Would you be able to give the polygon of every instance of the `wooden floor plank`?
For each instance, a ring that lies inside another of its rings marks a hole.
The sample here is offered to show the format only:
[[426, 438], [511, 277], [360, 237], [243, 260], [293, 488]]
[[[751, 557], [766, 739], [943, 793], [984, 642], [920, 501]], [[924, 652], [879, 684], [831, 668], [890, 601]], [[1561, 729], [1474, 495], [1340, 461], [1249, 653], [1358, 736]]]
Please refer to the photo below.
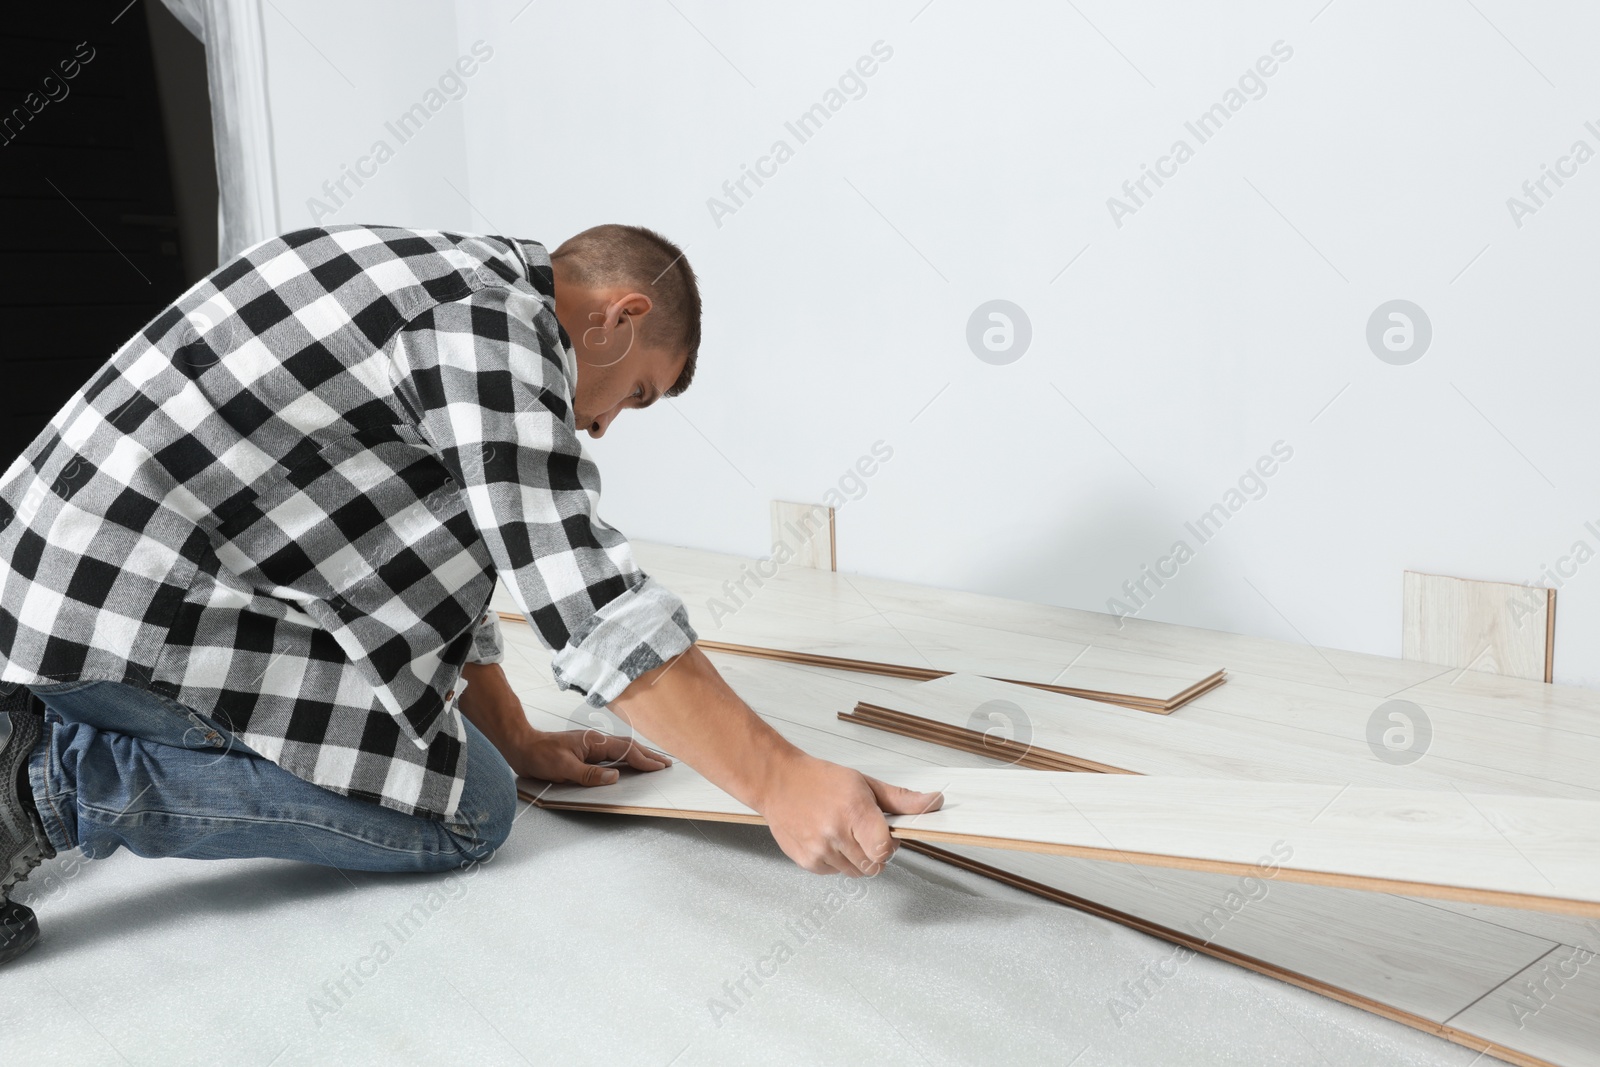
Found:
[[[1475, 675], [1452, 672], [1370, 656], [1129, 620], [1125, 630], [1102, 626], [1107, 616], [1018, 602], [810, 572], [825, 581], [770, 583], [740, 613], [803, 611], [822, 619], [856, 620], [875, 615], [883, 607], [1026, 632], [1201, 665], [1209, 659], [1229, 665], [1232, 681], [1186, 708], [1186, 715], [1235, 689], [1244, 674], [1308, 687], [1282, 701], [1293, 712], [1271, 721], [1272, 694], [1256, 694], [1255, 719], [1225, 707], [1216, 716], [1247, 735], [1254, 729], [1279, 739], [1305, 738], [1313, 747], [1343, 745], [1346, 754], [1359, 759], [1361, 739], [1317, 730], [1327, 695], [1385, 698], [1396, 693], [1438, 706], [1513, 722], [1564, 726], [1600, 723], [1600, 694]], [[1335, 977], [1330, 968], [1345, 962], [1358, 975], [1432, 968], [1442, 977], [1455, 973], [1447, 963], [1460, 945], [1478, 945], [1467, 953], [1511, 974], [1515, 955], [1537, 944], [1540, 931], [1506, 926], [1506, 916], [1552, 921], [1554, 930], [1571, 930], [1565, 917], [1435, 900], [1408, 901], [1463, 924], [1436, 932], [1437, 950], [1384, 945], [1384, 931], [1396, 928], [1390, 918], [1364, 923], [1365, 903], [1389, 898], [1342, 890], [1324, 890], [1336, 901], [1344, 897], [1361, 903], [1330, 912], [1297, 900], [1283, 921], [1300, 930], [1299, 938], [1267, 938], [1262, 961], [1236, 960], [1266, 974], [1284, 967], [1274, 956], [1292, 961], [1290, 941], [1305, 947], [1314, 983]], [[839, 723], [833, 717], [869, 694], [903, 695], [914, 683], [855, 674], [844, 680], [828, 671], [712, 656], [735, 686], [785, 734], [819, 754], [845, 762], [890, 759], [974, 766], [993, 764], [983, 757]], [[690, 599], [695, 592], [711, 593], [748, 561], [712, 553], [636, 545], [645, 568], [686, 597], [699, 625], [705, 606]], [[547, 670], [548, 653], [532, 638], [522, 644], [526, 659], [547, 661], [518, 668], [517, 689], [553, 711], [529, 710], [555, 729], [581, 697], [556, 690]], [[1158, 886], [1166, 879], [1205, 877], [1182, 871], [1125, 867], [1093, 861], [1005, 852], [1010, 859], [1081, 864], [1124, 873], [1137, 870]], [[1272, 896], [1233, 918], [1230, 936], [1247, 937], [1258, 912], [1311, 887], [1276, 881]], [[1485, 926], [1535, 938], [1534, 942], [1513, 942], [1494, 964], [1495, 934]], [[1468, 1001], [1491, 990], [1464, 973], [1461, 987], [1445, 995]], [[695, 589], [670, 579], [679, 572], [698, 568], [702, 584]], [[1354, 1004], [1361, 997], [1331, 985], [1323, 992]], [[1440, 1021], [1401, 1020], [1441, 1033]], [[1511, 1044], [1537, 1040], [1533, 1032], [1513, 1036]], [[1506, 1053], [1511, 1062], [1541, 1063], [1524, 1055]], [[671, 556], [673, 576], [656, 564]], [[1600, 1007], [1600, 995], [1587, 1002]]]
[[1210, 776], [1268, 782], [1332, 783], [1452, 791], [1452, 783], [1422, 767], [1393, 765], [1372, 757], [1370, 751], [1359, 757], [1334, 754], [1313, 746], [1261, 736], [1179, 716], [1157, 718], [1113, 706], [965, 675], [954, 675], [914, 686], [884, 707], [950, 726], [984, 729], [987, 715], [1015, 718], [1012, 737], [1019, 742], [1073, 759], [1147, 775]]
[[[1148, 872], [1137, 868], [1064, 857], [1015, 853], [978, 847], [942, 846], [938, 850], [1047, 886], [1082, 901], [1113, 902], [1117, 909], [1164, 928], [1196, 948], [1211, 947], [1238, 954], [1296, 976], [1299, 984], [1330, 994], [1336, 991], [1362, 998], [1369, 1010], [1404, 1013], [1437, 1025], [1468, 1007], [1499, 982], [1509, 961], [1523, 967], [1547, 955], [1557, 944], [1544, 939], [1486, 927], [1462, 928], [1426, 905], [1398, 897], [1357, 897], [1346, 891], [1281, 882], [1268, 875], [1233, 877], [1190, 871]], [[1449, 967], [1438, 965], [1442, 945], [1449, 945]], [[1320, 930], [1305, 921], [1313, 914], [1328, 926]]]
[[1600, 961], [1593, 950], [1561, 946], [1450, 1020], [1451, 1026], [1568, 1067], [1597, 1067], [1600, 1063]]
[[[865, 768], [862, 773], [890, 773], [908, 789], [946, 791], [948, 803], [938, 811], [889, 818], [892, 833], [903, 839], [994, 847], [1228, 874], [1250, 874], [1269, 855], [1285, 881], [1600, 917], [1600, 803], [1550, 798], [1497, 796], [1345, 786], [981, 768]], [[545, 807], [718, 821], [759, 822], [761, 817], [681, 763], [655, 774], [629, 774], [610, 786], [553, 786], [538, 793], [536, 802]]]

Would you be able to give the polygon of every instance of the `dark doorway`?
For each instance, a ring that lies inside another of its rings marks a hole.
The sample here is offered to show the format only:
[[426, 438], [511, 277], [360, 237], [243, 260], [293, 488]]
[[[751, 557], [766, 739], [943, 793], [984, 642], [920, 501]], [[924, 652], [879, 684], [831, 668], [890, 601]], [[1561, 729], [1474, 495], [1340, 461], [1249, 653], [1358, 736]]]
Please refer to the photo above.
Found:
[[[0, 261], [0, 355], [7, 377], [0, 437], [0, 469], [24, 449], [63, 404], [127, 339], [215, 265], [216, 187], [202, 46], [150, 0], [20, 6], [0, 27]], [[155, 56], [160, 52], [163, 70], [158, 84]], [[169, 153], [169, 121], [175, 134]]]

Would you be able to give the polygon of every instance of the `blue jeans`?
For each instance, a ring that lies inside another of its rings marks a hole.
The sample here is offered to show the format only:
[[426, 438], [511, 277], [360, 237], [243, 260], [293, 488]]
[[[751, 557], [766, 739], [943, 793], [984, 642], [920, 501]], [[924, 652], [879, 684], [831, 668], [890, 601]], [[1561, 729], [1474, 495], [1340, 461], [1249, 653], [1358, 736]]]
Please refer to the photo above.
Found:
[[449, 823], [406, 814], [321, 788], [291, 774], [254, 752], [212, 719], [161, 694], [108, 680], [29, 687], [46, 705], [44, 734], [29, 760], [29, 776], [37, 808], [52, 845], [60, 852], [79, 846], [88, 857], [101, 858], [123, 847], [140, 856], [203, 859], [270, 857], [369, 871], [443, 871], [488, 858], [505, 841], [516, 812], [514, 777], [503, 757], [470, 722], [466, 723], [468, 772], [457, 816]]

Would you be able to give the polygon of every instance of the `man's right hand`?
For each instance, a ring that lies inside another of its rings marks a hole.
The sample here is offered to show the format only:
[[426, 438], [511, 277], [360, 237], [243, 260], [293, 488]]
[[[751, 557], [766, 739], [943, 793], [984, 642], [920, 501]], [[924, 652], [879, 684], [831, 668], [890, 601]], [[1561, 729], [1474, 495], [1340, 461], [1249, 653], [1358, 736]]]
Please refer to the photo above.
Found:
[[884, 814], [915, 814], [939, 809], [943, 802], [943, 794], [917, 792], [883, 782], [846, 767], [816, 758], [797, 750], [765, 785], [755, 806], [766, 819], [778, 846], [796, 863], [809, 872], [819, 874], [841, 873], [853, 878], [878, 874], [897, 848]]

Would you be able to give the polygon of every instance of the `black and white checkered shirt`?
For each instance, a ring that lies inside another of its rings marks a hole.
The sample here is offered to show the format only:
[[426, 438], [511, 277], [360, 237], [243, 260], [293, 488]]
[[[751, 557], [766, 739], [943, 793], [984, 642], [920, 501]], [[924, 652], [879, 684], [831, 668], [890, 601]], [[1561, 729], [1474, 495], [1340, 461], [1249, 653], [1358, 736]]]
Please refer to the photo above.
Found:
[[344, 226], [300, 231], [261, 243], [199, 283], [112, 356], [0, 479], [0, 682], [40, 683], [100, 679], [136, 684], [213, 715], [265, 758], [319, 786], [434, 819], [455, 815], [465, 772], [464, 730], [457, 704], [463, 663], [499, 660], [498, 622], [488, 605], [497, 572], [549, 648], [556, 680], [599, 707], [695, 640], [681, 600], [640, 571], [623, 536], [598, 518], [599, 472], [580, 447], [572, 407], [577, 358], [554, 313], [554, 282], [547, 250], [535, 242], [431, 231]]

